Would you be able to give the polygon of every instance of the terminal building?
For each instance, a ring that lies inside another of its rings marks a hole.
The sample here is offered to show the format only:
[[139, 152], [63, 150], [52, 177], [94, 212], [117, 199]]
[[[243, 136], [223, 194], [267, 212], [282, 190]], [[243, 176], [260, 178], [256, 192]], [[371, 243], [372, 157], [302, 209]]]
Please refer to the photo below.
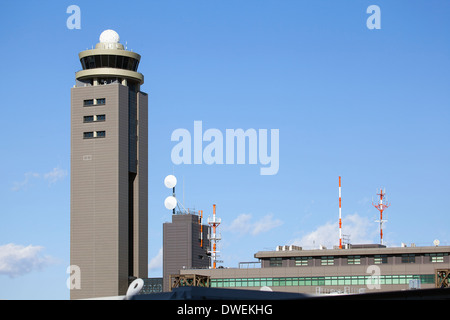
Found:
[[448, 280], [450, 268], [450, 246], [437, 246], [419, 247], [413, 246], [391, 247], [375, 244], [365, 245], [347, 245], [343, 248], [304, 250], [300, 247], [292, 246], [280, 246], [272, 251], [262, 251], [255, 253], [254, 257], [258, 259], [257, 263], [252, 267], [247, 264], [241, 263], [239, 268], [197, 269], [180, 269], [180, 275], [190, 275], [195, 274], [209, 277], [209, 287], [218, 288], [265, 290], [312, 294], [328, 294], [351, 293], [351, 294], [433, 288], [448, 286]]
[[[318, 295], [325, 294], [344, 294], [377, 293], [410, 289], [448, 287], [448, 283], [450, 271], [450, 246], [440, 246], [438, 239], [433, 242], [434, 246], [420, 247], [411, 244], [409, 247], [403, 244], [399, 247], [386, 247], [383, 243], [382, 223], [386, 221], [382, 216], [383, 210], [389, 206], [384, 192], [380, 188], [380, 199], [378, 204], [374, 205], [380, 212], [380, 244], [342, 244], [341, 223], [341, 177], [339, 177], [339, 245], [329, 249], [322, 247], [312, 250], [304, 250], [298, 246], [278, 246], [274, 251], [261, 251], [254, 254], [257, 261], [250, 263], [240, 263], [238, 268], [180, 269], [179, 274], [180, 280], [184, 277], [193, 279], [197, 278], [205, 286], [216, 288], [227, 288], [276, 291], [281, 292]], [[171, 289], [176, 284], [181, 282], [171, 282]]]
[[[434, 246], [408, 246], [403, 244], [399, 247], [390, 247], [380, 244], [347, 244], [328, 249], [322, 246], [312, 250], [306, 250], [298, 246], [279, 246], [271, 251], [260, 251], [254, 254], [255, 262], [241, 262], [237, 268], [217, 267], [213, 263], [211, 234], [217, 233], [205, 224], [201, 233], [202, 223], [200, 217], [194, 212], [190, 214], [179, 212], [172, 216], [172, 222], [163, 224], [163, 245], [164, 293], [180, 286], [200, 286], [216, 288], [259, 290], [314, 295], [376, 293], [414, 289], [424, 289], [442, 287], [448, 287], [450, 268], [450, 246], [440, 246], [438, 241], [434, 241]], [[203, 243], [200, 239], [207, 239]]]

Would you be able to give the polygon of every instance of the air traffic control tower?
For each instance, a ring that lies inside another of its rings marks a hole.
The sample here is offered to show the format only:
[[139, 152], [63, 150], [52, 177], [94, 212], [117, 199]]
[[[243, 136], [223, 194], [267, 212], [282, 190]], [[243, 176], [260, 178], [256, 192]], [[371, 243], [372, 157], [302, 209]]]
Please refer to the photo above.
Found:
[[148, 95], [140, 90], [144, 81], [143, 75], [137, 72], [140, 60], [140, 55], [125, 48], [119, 41], [119, 36], [114, 30], [106, 30], [100, 36], [100, 42], [92, 49], [79, 53], [82, 70], [75, 73], [76, 83], [71, 90], [71, 200], [70, 265], [78, 267], [78, 287], [71, 288], [71, 299], [124, 295], [130, 282], [137, 277], [147, 279], [148, 255]]

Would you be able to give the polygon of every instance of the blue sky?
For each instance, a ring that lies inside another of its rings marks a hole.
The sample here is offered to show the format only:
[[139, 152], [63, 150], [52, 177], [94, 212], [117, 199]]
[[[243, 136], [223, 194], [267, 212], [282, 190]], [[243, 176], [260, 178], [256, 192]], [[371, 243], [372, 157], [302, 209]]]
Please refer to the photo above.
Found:
[[[177, 195], [181, 196], [183, 183], [185, 206], [203, 210], [206, 217], [212, 214], [212, 205], [217, 204], [217, 215], [222, 218], [220, 250], [224, 266], [236, 267], [240, 261], [253, 261], [254, 252], [274, 249], [276, 245], [297, 244], [307, 248], [337, 244], [338, 194], [338, 177], [342, 175], [342, 200], [343, 234], [350, 234], [350, 242], [379, 242], [377, 211], [370, 205], [378, 187], [385, 187], [392, 205], [386, 210], [385, 243], [391, 246], [406, 244], [431, 245], [435, 238], [450, 246], [448, 196], [450, 192], [449, 148], [450, 126], [450, 40], [450, 3], [445, 1], [292, 1], [247, 0], [211, 1], [73, 1], [4, 1], [0, 15], [2, 38], [0, 90], [2, 98], [0, 188], [0, 299], [69, 299], [66, 270], [70, 263], [70, 88], [75, 84], [74, 73], [81, 68], [77, 53], [95, 45], [104, 29], [116, 29], [125, 45], [142, 55], [139, 71], [146, 75], [142, 90], [149, 94], [149, 276], [161, 276], [162, 223], [170, 221], [171, 212], [164, 208], [164, 199], [171, 193], [162, 182], [168, 173], [178, 177]], [[170, 140], [173, 130], [184, 128], [193, 133], [194, 121], [202, 121], [203, 130], [216, 129], [225, 134], [226, 129], [279, 129], [279, 172], [275, 175], [260, 175], [260, 164], [224, 165], [174, 165], [171, 159], [171, 150], [177, 143]], [[74, 3], [81, 8], [81, 29], [68, 29], [66, 8]], [[381, 8], [381, 29], [368, 30], [366, 8], [374, 4]]]

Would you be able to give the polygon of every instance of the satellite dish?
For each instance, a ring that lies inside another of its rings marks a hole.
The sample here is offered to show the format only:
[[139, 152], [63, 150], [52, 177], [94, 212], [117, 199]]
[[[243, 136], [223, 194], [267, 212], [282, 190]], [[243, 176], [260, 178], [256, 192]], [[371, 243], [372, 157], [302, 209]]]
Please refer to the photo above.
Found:
[[176, 185], [177, 184], [177, 180], [175, 176], [173, 175], [169, 175], [164, 179], [164, 183], [167, 188], [174, 188]]
[[127, 298], [129, 298], [135, 295], [139, 294], [144, 285], [144, 283], [143, 279], [138, 278], [133, 281], [128, 288], [126, 295]]
[[169, 196], [165, 199], [164, 203], [165, 207], [170, 210], [174, 209], [177, 205], [177, 199], [173, 196]]
[[440, 242], [438, 239], [435, 239], [433, 242], [434, 245], [437, 246], [441, 243]]

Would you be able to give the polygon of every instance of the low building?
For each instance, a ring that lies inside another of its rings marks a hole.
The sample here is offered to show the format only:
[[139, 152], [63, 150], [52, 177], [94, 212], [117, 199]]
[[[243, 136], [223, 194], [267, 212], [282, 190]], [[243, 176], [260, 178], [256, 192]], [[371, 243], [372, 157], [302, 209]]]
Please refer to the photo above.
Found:
[[260, 265], [256, 268], [242, 268], [190, 269], [180, 270], [180, 274], [198, 274], [210, 277], [210, 286], [218, 288], [228, 288], [276, 291], [315, 294], [338, 293], [356, 293], [393, 291], [422, 288], [436, 288], [436, 276], [440, 270], [444, 270], [443, 274], [449, 275], [450, 265], [450, 246], [418, 247], [414, 246], [390, 247], [370, 244], [368, 245], [348, 245], [343, 249], [327, 249], [303, 250], [299, 247], [291, 246], [282, 246], [273, 251], [260, 251], [254, 255]]

